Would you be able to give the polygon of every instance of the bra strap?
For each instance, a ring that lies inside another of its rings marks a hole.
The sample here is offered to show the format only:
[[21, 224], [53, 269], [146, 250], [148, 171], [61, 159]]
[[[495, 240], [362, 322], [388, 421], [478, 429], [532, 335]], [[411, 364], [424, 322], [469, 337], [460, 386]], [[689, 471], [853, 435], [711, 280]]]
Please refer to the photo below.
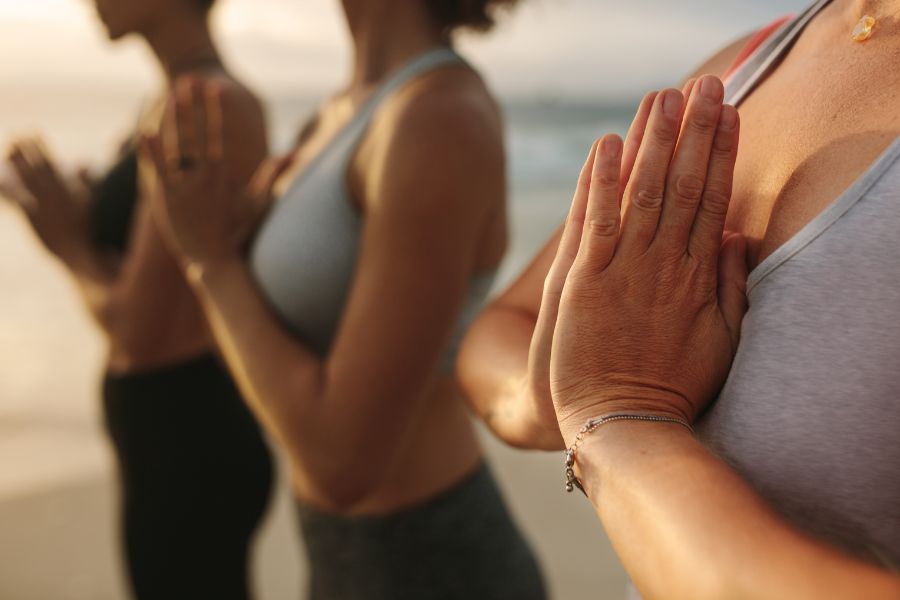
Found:
[[758, 46], [731, 75], [726, 82], [726, 102], [738, 106], [776, 68], [779, 62], [788, 52], [815, 16], [830, 4], [833, 0], [817, 0], [812, 5], [797, 17], [778, 28], [765, 39]]

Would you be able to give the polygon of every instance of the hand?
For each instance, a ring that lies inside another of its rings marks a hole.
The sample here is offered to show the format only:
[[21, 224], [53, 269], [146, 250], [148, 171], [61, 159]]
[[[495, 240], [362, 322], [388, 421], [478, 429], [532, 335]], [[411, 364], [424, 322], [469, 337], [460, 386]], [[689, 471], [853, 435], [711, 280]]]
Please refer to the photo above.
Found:
[[36, 234], [48, 250], [70, 266], [74, 266], [91, 253], [89, 234], [89, 203], [91, 188], [86, 176], [82, 174], [78, 183], [69, 185], [60, 175], [42, 142], [36, 139], [15, 142], [7, 159], [21, 182], [21, 187], [10, 182], [0, 186], [0, 193], [9, 198], [23, 210]]
[[290, 164], [291, 156], [265, 161], [248, 186], [229, 175], [227, 149], [224, 144], [226, 123], [222, 111], [225, 90], [216, 83], [203, 83], [194, 79], [183, 79], [176, 84], [176, 90], [168, 104], [161, 135], [143, 136], [141, 151], [152, 160], [160, 183], [159, 190], [151, 195], [155, 215], [183, 266], [200, 266], [220, 260], [238, 258], [251, 236], [270, 207], [273, 187], [278, 178]]
[[[558, 446], [564, 447], [552, 399], [550, 375], [553, 336], [557, 321], [560, 301], [566, 277], [578, 251], [592, 179], [599, 174], [595, 169], [599, 164], [596, 157], [600, 142], [593, 145], [580, 175], [576, 190], [556, 255], [544, 283], [541, 305], [529, 352], [528, 384], [529, 390], [528, 398], [537, 404], [530, 413], [538, 416], [541, 438], [558, 440]], [[626, 138], [620, 183], [623, 190], [631, 175], [657, 93], [652, 91], [643, 98]], [[688, 94], [694, 83], [691, 79], [684, 88]], [[542, 447], [548, 447], [545, 441]]]
[[587, 419], [621, 411], [673, 416], [692, 422], [722, 386], [735, 353], [746, 302], [745, 241], [739, 236], [723, 236], [725, 218], [730, 199], [738, 143], [739, 117], [734, 107], [722, 106], [723, 88], [718, 78], [704, 77], [693, 89], [685, 109], [683, 94], [671, 89], [656, 97], [632, 174], [624, 191], [626, 214], [621, 218], [623, 145], [618, 136], [608, 136], [599, 143], [583, 218], [568, 221], [579, 241], [577, 253], [562, 256], [547, 279], [561, 298], [553, 335], [550, 382], [556, 413], [565, 438], [570, 441]]

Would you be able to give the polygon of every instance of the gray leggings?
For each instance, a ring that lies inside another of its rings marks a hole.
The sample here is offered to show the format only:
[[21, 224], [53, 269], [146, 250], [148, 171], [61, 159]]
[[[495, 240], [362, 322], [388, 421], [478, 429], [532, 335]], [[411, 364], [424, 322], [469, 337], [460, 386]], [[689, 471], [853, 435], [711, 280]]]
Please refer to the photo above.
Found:
[[539, 567], [529, 547], [508, 513], [489, 469], [483, 464], [476, 472], [454, 488], [422, 506], [384, 517], [346, 518], [322, 513], [303, 505], [299, 505], [299, 519], [311, 567], [309, 600], [545, 600], [546, 594]]

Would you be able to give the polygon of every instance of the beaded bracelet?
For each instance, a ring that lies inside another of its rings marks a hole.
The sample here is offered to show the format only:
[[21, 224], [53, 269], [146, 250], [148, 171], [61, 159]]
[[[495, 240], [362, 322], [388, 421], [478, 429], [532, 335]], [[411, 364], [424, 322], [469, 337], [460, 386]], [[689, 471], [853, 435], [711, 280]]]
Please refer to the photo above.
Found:
[[687, 422], [678, 418], [655, 415], [625, 414], [615, 414], [589, 420], [582, 428], [576, 436], [574, 443], [565, 451], [565, 466], [566, 482], [565, 486], [566, 492], [571, 493], [576, 487], [587, 497], [586, 491], [575, 473], [574, 468], [577, 450], [579, 445], [585, 436], [593, 432], [601, 426], [607, 423], [623, 420], [678, 424], [686, 428], [693, 433], [695, 429]]

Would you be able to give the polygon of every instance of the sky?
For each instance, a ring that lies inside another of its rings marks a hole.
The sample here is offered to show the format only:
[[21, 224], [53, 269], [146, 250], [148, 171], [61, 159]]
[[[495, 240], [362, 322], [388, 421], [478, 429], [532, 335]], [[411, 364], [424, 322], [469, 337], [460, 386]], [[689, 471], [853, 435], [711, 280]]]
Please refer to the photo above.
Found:
[[[551, 97], [630, 97], [647, 89], [677, 82], [706, 56], [724, 44], [782, 14], [802, 8], [808, 0], [523, 0], [520, 8], [506, 18], [492, 35], [463, 38], [460, 46], [468, 58], [481, 68], [500, 95]], [[141, 42], [132, 39], [112, 46], [104, 38], [89, 0], [0, 0], [0, 94], [10, 90], [61, 88], [68, 85], [127, 86], [151, 89], [157, 76]], [[265, 93], [318, 95], [338, 85], [349, 70], [348, 40], [342, 24], [338, 0], [221, 0], [214, 24], [230, 63], [240, 75]]]

